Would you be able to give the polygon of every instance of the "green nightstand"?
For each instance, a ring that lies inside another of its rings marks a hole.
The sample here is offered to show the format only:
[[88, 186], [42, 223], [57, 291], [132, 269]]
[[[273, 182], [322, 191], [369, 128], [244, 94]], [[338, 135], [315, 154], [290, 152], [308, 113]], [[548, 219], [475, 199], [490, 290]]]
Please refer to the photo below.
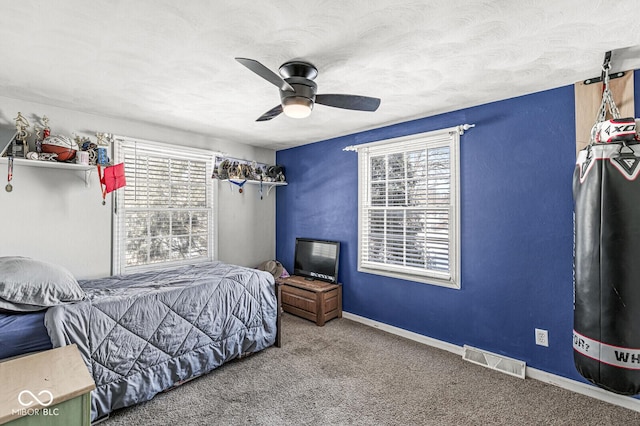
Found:
[[7, 424], [12, 426], [37, 425], [57, 426], [78, 425], [90, 426], [90, 392], [96, 387], [76, 346], [76, 345], [72, 345], [0, 362], [0, 381], [3, 385], [0, 389], [0, 424]]

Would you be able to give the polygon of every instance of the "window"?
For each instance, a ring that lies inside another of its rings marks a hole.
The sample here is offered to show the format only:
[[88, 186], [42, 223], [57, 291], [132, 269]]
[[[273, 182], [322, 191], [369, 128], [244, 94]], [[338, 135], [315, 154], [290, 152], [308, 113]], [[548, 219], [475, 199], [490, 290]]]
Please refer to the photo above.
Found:
[[458, 158], [460, 129], [454, 128], [360, 145], [353, 148], [359, 152], [359, 240], [358, 271], [456, 288], [460, 288], [459, 229], [459, 183]]
[[114, 211], [114, 251], [113, 274], [120, 274], [177, 264], [213, 260], [215, 256], [215, 233], [213, 187], [209, 178], [212, 172], [214, 153], [211, 152], [130, 139], [115, 138], [115, 155], [117, 163], [124, 162], [127, 186], [116, 192]]

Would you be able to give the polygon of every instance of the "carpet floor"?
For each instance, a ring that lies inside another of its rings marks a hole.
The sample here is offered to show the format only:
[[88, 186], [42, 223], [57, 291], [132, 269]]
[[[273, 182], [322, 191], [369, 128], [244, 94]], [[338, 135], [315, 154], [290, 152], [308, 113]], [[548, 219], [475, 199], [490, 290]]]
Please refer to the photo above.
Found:
[[345, 319], [332, 320], [323, 327], [285, 313], [283, 317], [283, 348], [273, 347], [245, 358], [227, 363], [209, 374], [189, 382], [169, 392], [159, 394], [151, 401], [114, 412], [101, 426], [135, 425], [447, 425], [640, 425], [640, 413], [616, 406], [531, 379], [522, 380], [463, 361], [460, 356], [406, 339]]

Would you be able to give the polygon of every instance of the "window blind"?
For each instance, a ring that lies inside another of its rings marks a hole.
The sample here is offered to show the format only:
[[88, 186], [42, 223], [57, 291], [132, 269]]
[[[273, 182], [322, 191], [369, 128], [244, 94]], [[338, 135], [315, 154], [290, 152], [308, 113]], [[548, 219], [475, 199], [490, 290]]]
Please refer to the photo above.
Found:
[[178, 263], [189, 263], [214, 259], [213, 189], [209, 177], [212, 171], [214, 153], [205, 151], [179, 148], [150, 142], [118, 138], [116, 153], [118, 162], [124, 162], [127, 185], [118, 194], [114, 216], [114, 269], [116, 273], [126, 273], [132, 270]]
[[457, 286], [458, 270], [458, 200], [457, 151], [458, 133], [447, 130], [375, 143], [357, 149], [359, 157], [359, 268], [366, 272], [379, 273], [411, 279], [424, 280], [428, 278], [450, 286]]

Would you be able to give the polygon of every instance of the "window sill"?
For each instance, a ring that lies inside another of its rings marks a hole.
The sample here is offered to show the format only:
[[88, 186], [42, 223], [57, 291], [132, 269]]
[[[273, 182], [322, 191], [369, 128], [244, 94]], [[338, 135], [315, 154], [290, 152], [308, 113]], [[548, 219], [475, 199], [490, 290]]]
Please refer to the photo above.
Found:
[[359, 272], [395, 278], [407, 281], [411, 281], [426, 284], [444, 287], [459, 290], [461, 286], [459, 282], [439, 278], [417, 275], [374, 268], [370, 268], [359, 266], [357, 271]]

